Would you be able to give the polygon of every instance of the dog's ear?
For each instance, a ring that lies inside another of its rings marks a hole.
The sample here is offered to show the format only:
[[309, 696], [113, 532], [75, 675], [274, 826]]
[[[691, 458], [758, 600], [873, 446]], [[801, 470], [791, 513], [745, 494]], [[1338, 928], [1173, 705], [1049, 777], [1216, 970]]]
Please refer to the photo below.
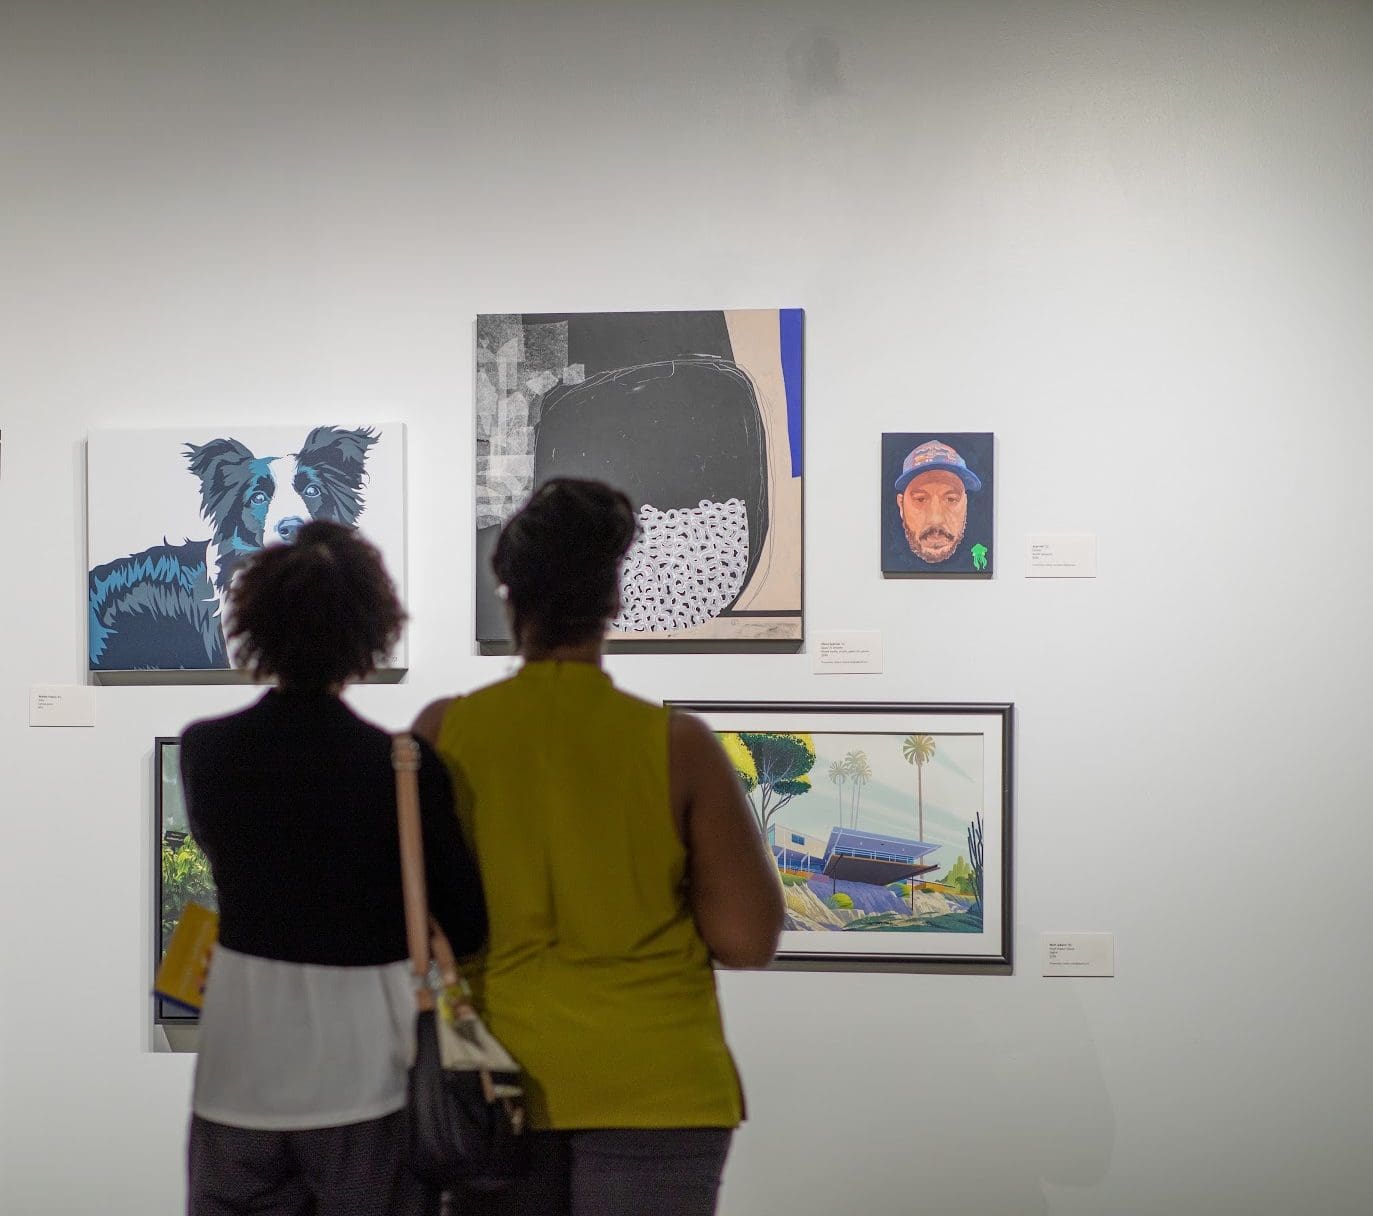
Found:
[[218, 521], [227, 503], [237, 496], [250, 463], [255, 459], [253, 453], [237, 440], [220, 438], [202, 445], [186, 444], [183, 451], [191, 472], [199, 479], [201, 486], [202, 516], [212, 521]]
[[365, 463], [368, 451], [378, 440], [379, 436], [373, 428], [345, 430], [323, 425], [311, 431], [297, 457], [298, 462], [316, 467], [328, 466], [355, 488], [360, 488], [365, 474]]
[[363, 502], [361, 490], [367, 475], [365, 466], [368, 451], [380, 438], [373, 428], [343, 429], [321, 425], [310, 432], [302, 448], [296, 455], [298, 465], [313, 469], [318, 474], [334, 509], [331, 515], [343, 522], [353, 523], [362, 510]]

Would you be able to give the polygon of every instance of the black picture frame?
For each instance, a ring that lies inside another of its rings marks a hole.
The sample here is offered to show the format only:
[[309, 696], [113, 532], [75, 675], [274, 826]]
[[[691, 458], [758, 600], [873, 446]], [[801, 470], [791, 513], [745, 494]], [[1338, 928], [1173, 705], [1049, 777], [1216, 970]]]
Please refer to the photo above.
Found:
[[[154, 974], [166, 950], [172, 931], [187, 901], [192, 898], [211, 907], [218, 904], [205, 858], [196, 845], [187, 822], [180, 788], [179, 737], [155, 737], [153, 752], [153, 780], [154, 800], [152, 860], [155, 877], [152, 916], [152, 963]], [[153, 994], [151, 998], [155, 1025], [194, 1025], [200, 1020], [197, 1012]]]
[[[670, 701], [670, 706], [699, 715], [719, 736], [742, 779], [761, 830], [766, 833], [788, 893], [788, 917], [775, 966], [810, 969], [1011, 972], [1013, 965], [1013, 837], [1014, 705], [1008, 703], [803, 702]], [[866, 768], [855, 807], [839, 755], [856, 752]], [[914, 804], [916, 831], [905, 837], [878, 829], [910, 813]], [[958, 851], [957, 825], [967, 819], [966, 852]], [[896, 776], [909, 777], [916, 790], [911, 796], [894, 785]], [[807, 743], [767, 740], [767, 736], [806, 737]], [[873, 785], [868, 812], [862, 810], [861, 795]], [[820, 788], [826, 796], [809, 805], [803, 799]]]

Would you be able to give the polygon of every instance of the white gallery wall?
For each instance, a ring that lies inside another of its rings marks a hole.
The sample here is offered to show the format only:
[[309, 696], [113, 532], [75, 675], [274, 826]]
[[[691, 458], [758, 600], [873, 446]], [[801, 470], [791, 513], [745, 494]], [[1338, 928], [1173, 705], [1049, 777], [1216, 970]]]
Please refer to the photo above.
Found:
[[[432, 696], [503, 676], [511, 660], [476, 655], [472, 639], [472, 324], [476, 312], [801, 306], [806, 315], [806, 628], [882, 630], [887, 658], [882, 675], [813, 677], [808, 654], [612, 657], [620, 685], [655, 699], [1013, 701], [1017, 708], [1014, 975], [743, 973], [721, 977], [725, 1013], [751, 1101], [723, 1189], [725, 1215], [939, 1212], [944, 1216], [1365, 1213], [1373, 1185], [1368, 888], [1373, 842], [1369, 473], [1373, 431], [1373, 7], [1365, 3], [916, 3], [396, 3], [384, 5], [6, 4], [0, 11], [0, 964], [0, 1210], [6, 1215], [179, 1211], [191, 1056], [154, 1053], [148, 1019], [152, 739], [255, 696], [245, 687], [99, 687], [95, 729], [29, 729], [29, 686], [84, 680], [84, 436], [93, 429], [395, 417], [409, 426], [410, 677], [349, 695], [379, 723], [402, 725]], [[997, 433], [997, 573], [991, 582], [882, 580], [877, 532], [879, 433], [944, 429]], [[1040, 978], [1038, 934], [1069, 928], [1117, 934], [1116, 979]], [[1026, 580], [1026, 534], [1090, 531], [1101, 546], [1097, 580]]]

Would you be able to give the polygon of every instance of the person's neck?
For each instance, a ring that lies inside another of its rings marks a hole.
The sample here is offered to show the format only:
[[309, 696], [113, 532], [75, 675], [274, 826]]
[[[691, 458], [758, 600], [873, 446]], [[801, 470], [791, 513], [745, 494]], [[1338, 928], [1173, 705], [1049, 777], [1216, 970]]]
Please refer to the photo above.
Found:
[[603, 664], [603, 638], [597, 638], [582, 643], [548, 646], [532, 643], [521, 645], [519, 652], [524, 662], [558, 662], [587, 664], [600, 668]]

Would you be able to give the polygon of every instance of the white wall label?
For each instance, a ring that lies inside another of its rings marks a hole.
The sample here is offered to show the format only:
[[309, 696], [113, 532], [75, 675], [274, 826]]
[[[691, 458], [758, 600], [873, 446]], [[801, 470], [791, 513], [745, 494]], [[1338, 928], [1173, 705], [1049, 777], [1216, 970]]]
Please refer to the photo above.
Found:
[[1114, 934], [1109, 932], [1041, 933], [1042, 976], [1081, 976], [1114, 977]]
[[29, 716], [29, 727], [94, 727], [96, 715], [96, 700], [94, 687], [79, 685], [35, 685], [30, 687]]
[[1097, 576], [1097, 538], [1095, 534], [1036, 534], [1027, 536], [1027, 558], [1026, 577], [1058, 577], [1093, 578]]
[[813, 674], [826, 674], [881, 673], [883, 658], [883, 640], [881, 631], [830, 631], [816, 633], [810, 649], [812, 657]]

